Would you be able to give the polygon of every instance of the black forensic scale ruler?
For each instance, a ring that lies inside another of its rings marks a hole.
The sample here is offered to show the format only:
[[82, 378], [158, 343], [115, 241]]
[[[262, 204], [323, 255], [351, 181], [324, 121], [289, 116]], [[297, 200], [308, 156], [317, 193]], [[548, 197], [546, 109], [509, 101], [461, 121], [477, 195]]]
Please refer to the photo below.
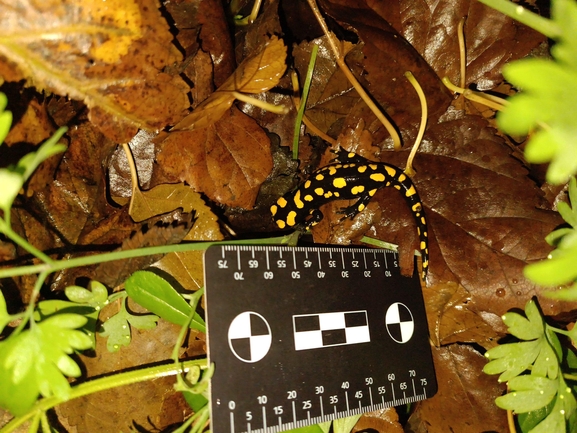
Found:
[[208, 329], [208, 359], [216, 365], [211, 382], [211, 432], [216, 433], [261, 433], [278, 432], [393, 406], [403, 405], [431, 397], [437, 392], [437, 385], [429, 343], [427, 322], [418, 273], [411, 278], [401, 276], [396, 252], [380, 249], [325, 247], [302, 247], [225, 245], [209, 247], [205, 255], [206, 314]]

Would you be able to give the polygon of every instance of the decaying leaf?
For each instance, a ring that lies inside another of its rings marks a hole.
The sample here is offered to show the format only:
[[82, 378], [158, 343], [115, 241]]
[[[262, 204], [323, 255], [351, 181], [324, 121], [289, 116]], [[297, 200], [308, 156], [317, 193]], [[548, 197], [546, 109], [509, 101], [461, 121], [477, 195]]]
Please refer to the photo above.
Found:
[[232, 92], [236, 91], [244, 93], [255, 94], [267, 91], [277, 85], [286, 68], [286, 47], [281, 39], [273, 36], [268, 43], [251, 56], [244, 60], [224, 83], [192, 112], [172, 128], [173, 131], [192, 130], [203, 128], [211, 125], [220, 119], [231, 106], [236, 98]]
[[[562, 221], [557, 213], [541, 209], [546, 206], [542, 193], [529, 178], [523, 165], [510, 155], [510, 149], [485, 120], [472, 116], [466, 116], [429, 127], [415, 161], [416, 173], [413, 179], [424, 205], [429, 227], [430, 251], [430, 284], [451, 281], [461, 285], [470, 293], [478, 311], [490, 312], [499, 316], [509, 309], [523, 304], [533, 296], [540, 294], [540, 290], [523, 276], [523, 267], [529, 262], [546, 257], [551, 248], [543, 238]], [[401, 245], [401, 268], [412, 269], [414, 251], [418, 244], [416, 231], [411, 213], [399, 192], [391, 188], [380, 190], [364, 212], [352, 221], [340, 222], [341, 215], [336, 213], [344, 204], [334, 202], [325, 206], [325, 216], [332, 216], [315, 227], [322, 242], [331, 243], [357, 239], [366, 232], [384, 240]], [[408, 151], [381, 153], [381, 160], [399, 167], [404, 167]], [[563, 309], [562, 304], [548, 302], [543, 298], [542, 308], [550, 314]]]
[[21, 1], [16, 8], [9, 1], [1, 3], [0, 25], [3, 31], [0, 40], [0, 55], [17, 66], [21, 75], [39, 90], [50, 91], [83, 101], [91, 109], [90, 117], [106, 135], [120, 142], [127, 142], [136, 132], [136, 128], [157, 129], [173, 123], [181, 117], [188, 104], [186, 97], [188, 87], [180, 77], [166, 74], [162, 70], [166, 65], [179, 60], [180, 55], [171, 42], [172, 38], [166, 22], [159, 12], [157, 0], [114, 0], [105, 2], [72, 0], [65, 2], [53, 0], [46, 2]]
[[458, 432], [473, 431], [490, 431], [503, 432], [507, 431], [506, 412], [498, 409], [494, 403], [494, 398], [502, 394], [505, 388], [505, 384], [500, 384], [488, 376], [481, 373], [482, 368], [486, 361], [482, 355], [469, 346], [461, 345], [453, 345], [442, 348], [433, 348], [433, 356], [439, 389], [437, 394], [432, 398], [419, 403], [416, 410], [409, 419], [410, 430], [416, 433], [444, 433], [450, 431]]
[[260, 186], [272, 169], [272, 161], [268, 136], [255, 121], [233, 107], [217, 122], [205, 128], [188, 131], [174, 131], [161, 143], [157, 159], [159, 166], [169, 182], [186, 182], [193, 187], [195, 191], [203, 192], [214, 201], [231, 206], [236, 206], [249, 209], [253, 206]]

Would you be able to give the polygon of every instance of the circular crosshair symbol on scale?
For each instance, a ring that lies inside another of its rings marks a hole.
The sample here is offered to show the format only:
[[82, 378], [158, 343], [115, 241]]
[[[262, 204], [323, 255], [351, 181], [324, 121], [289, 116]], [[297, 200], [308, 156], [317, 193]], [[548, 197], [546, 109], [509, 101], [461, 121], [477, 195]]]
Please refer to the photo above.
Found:
[[387, 330], [391, 338], [395, 341], [402, 344], [408, 342], [412, 337], [414, 330], [414, 320], [410, 309], [402, 303], [398, 302], [391, 305], [387, 310], [385, 318], [385, 322]]
[[269, 324], [263, 316], [255, 312], [247, 311], [236, 316], [232, 321], [228, 330], [228, 342], [231, 350], [235, 357], [244, 362], [249, 363], [254, 363], [260, 361], [269, 351], [272, 341], [272, 334]]

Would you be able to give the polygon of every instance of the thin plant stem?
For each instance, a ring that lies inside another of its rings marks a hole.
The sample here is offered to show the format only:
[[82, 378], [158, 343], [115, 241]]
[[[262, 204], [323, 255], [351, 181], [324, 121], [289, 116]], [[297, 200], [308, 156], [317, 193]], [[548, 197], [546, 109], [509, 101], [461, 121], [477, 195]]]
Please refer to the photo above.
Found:
[[259, 99], [254, 98], [240, 92], [232, 91], [231, 94], [237, 99], [245, 103], [247, 103], [276, 114], [286, 114], [290, 111], [286, 106], [282, 105], [275, 105]]
[[462, 88], [455, 85], [450, 81], [448, 77], [444, 77], [442, 80], [443, 84], [452, 91], [456, 93], [463, 94], [464, 97], [475, 102], [477, 102], [489, 107], [497, 111], [501, 111], [509, 102], [504, 99], [493, 95], [486, 94], [481, 92], [476, 92], [469, 89]]
[[420, 85], [411, 72], [407, 71], [404, 75], [409, 81], [417, 93], [421, 104], [421, 121], [417, 137], [409, 155], [404, 172], [409, 176], [413, 176], [415, 173], [412, 163], [418, 149], [422, 141], [427, 123], [428, 111], [426, 98]]
[[53, 261], [49, 263], [4, 269], [0, 269], [0, 279], [43, 272], [49, 273], [71, 268], [96, 264], [125, 259], [150, 255], [163, 254], [167, 254], [173, 252], [180, 252], [204, 250], [213, 245], [239, 244], [242, 245], [273, 245], [277, 244], [286, 245], [291, 245], [295, 242], [294, 237], [298, 238], [301, 233], [295, 232], [290, 234], [279, 237], [256, 239], [249, 239], [225, 241], [203, 242], [185, 243], [173, 245], [166, 245], [142, 248], [123, 251], [119, 251], [76, 258], [65, 260]]
[[54, 263], [53, 259], [48, 256], [44, 253], [36, 248], [23, 238], [13, 231], [11, 227], [4, 221], [0, 220], [0, 232], [4, 233], [8, 238], [31, 254], [45, 263]]
[[336, 39], [331, 33], [317, 5], [315, 0], [307, 0], [315, 16], [327, 38], [332, 51], [335, 56], [336, 63], [360, 96], [367, 105], [379, 120], [385, 127], [391, 136], [393, 140], [395, 150], [401, 150], [401, 140], [395, 128], [383, 113], [376, 105], [352, 73], [346, 64], [339, 48], [335, 40]]
[[312, 48], [311, 54], [303, 87], [302, 97], [300, 98], [299, 105], [295, 122], [293, 141], [293, 158], [294, 160], [298, 159], [298, 146], [300, 134], [300, 128], [303, 117], [312, 79], [318, 50], [318, 47], [315, 43]]
[[118, 387], [178, 374], [184, 370], [185, 371], [194, 366], [198, 366], [202, 369], [207, 367], [207, 359], [200, 359], [194, 360], [183, 361], [176, 365], [173, 363], [158, 365], [116, 374], [84, 382], [71, 388], [69, 398], [66, 399], [53, 396], [42, 399], [37, 402], [32, 409], [25, 414], [13, 419], [0, 430], [0, 433], [11, 433], [18, 427], [30, 419], [36, 416], [38, 412], [44, 412], [60, 404], [83, 396]]
[[33, 327], [34, 325], [33, 316], [36, 305], [36, 300], [44, 283], [50, 272], [44, 271], [39, 273], [39, 274], [33, 288], [32, 293], [23, 317], [17, 328], [14, 330], [13, 335], [19, 334], [29, 321]]
[[[304, 114], [302, 118], [302, 122], [310, 132], [324, 140], [332, 145], [336, 145], [336, 140], [326, 134], [322, 131]], [[300, 107], [300, 103], [298, 78], [297, 74], [293, 71], [291, 75], [291, 79], [293, 87], [293, 93], [292, 100], [298, 112]], [[293, 144], [293, 150], [294, 148], [294, 142]]]
[[460, 68], [460, 87], [464, 89], [466, 82], [466, 50], [465, 43], [464, 30], [465, 18], [462, 18], [458, 25], [458, 40], [459, 46]]

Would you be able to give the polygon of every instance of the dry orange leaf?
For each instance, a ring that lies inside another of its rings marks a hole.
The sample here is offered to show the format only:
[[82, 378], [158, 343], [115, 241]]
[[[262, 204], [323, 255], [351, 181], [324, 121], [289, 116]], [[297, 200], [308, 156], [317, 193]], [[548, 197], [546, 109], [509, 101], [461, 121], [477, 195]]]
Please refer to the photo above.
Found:
[[213, 93], [205, 100], [191, 113], [174, 126], [173, 130], [193, 130], [209, 126], [221, 118], [234, 102], [235, 98], [232, 91], [255, 94], [267, 91], [278, 84], [286, 68], [286, 47], [283, 42], [274, 35], [269, 42], [251, 56], [247, 58], [240, 64], [232, 75]]
[[0, 0], [0, 27], [2, 31], [0, 38], [0, 63], [7, 60], [17, 66], [21, 78], [25, 78], [39, 90], [45, 90], [83, 101], [91, 109], [90, 117], [108, 137], [120, 142], [129, 140], [138, 128], [154, 130], [176, 122], [189, 105], [186, 95], [188, 87], [179, 76], [171, 76], [162, 72], [165, 66], [180, 60], [182, 56], [171, 43], [172, 39], [166, 20], [160, 15], [158, 0], [79, 0], [19, 1], [15, 7], [11, 0]]

